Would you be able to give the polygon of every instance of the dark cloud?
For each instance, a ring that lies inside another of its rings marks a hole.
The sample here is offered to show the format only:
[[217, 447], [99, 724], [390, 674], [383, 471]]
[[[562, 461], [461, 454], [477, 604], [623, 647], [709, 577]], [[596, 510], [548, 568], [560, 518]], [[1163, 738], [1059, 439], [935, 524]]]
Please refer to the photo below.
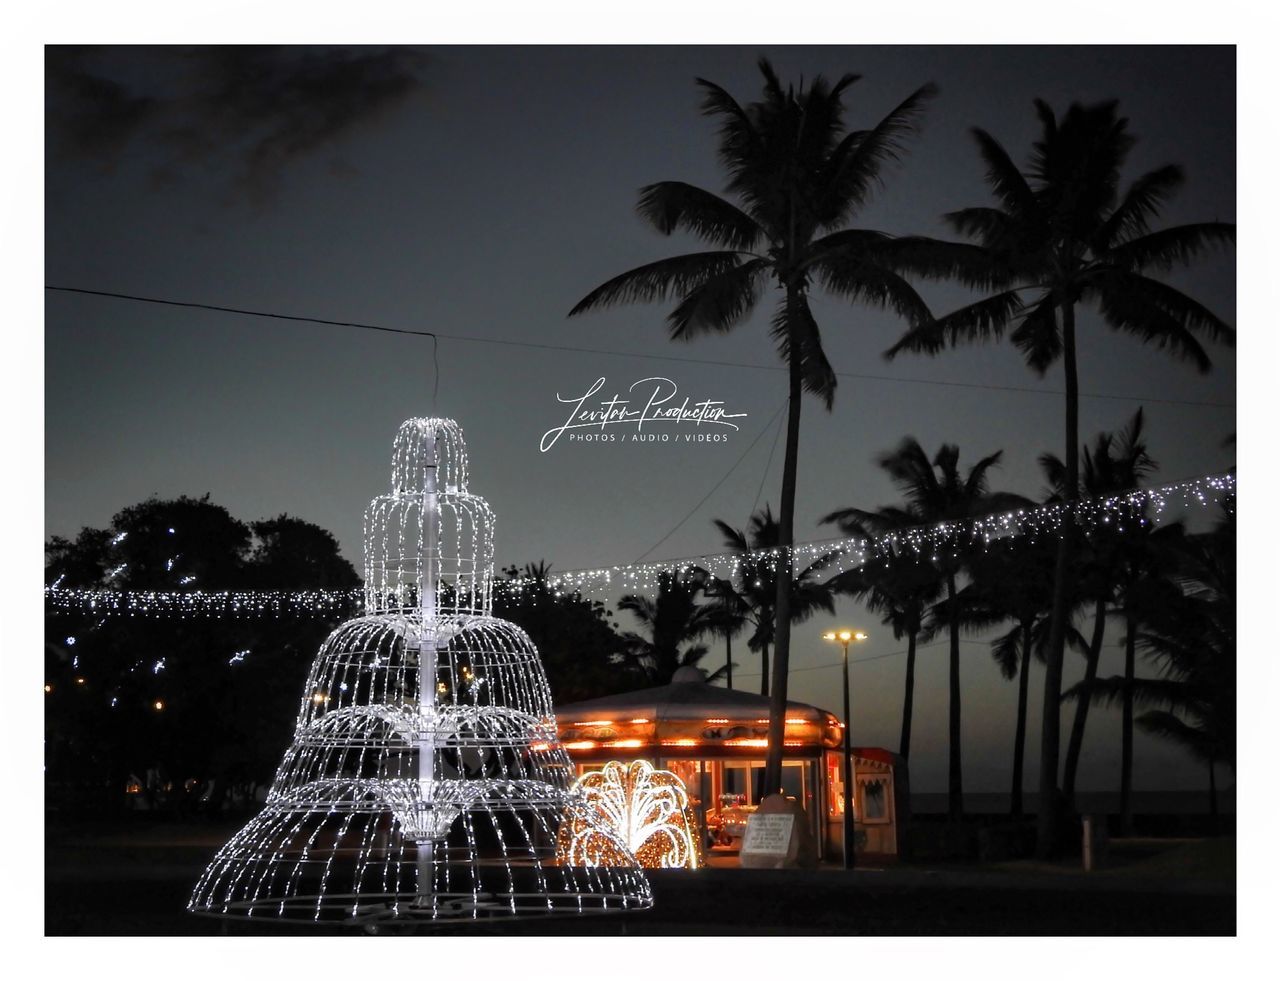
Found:
[[97, 72], [93, 66], [97, 49], [78, 47], [50, 47], [46, 59], [47, 93], [47, 130], [54, 149], [61, 153], [86, 159], [100, 169], [112, 170], [121, 151], [147, 121], [155, 116], [158, 101], [151, 96], [133, 93], [123, 84]]
[[[46, 60], [50, 152], [86, 163], [101, 171], [113, 171], [129, 152], [137, 151], [155, 182], [171, 184], [193, 165], [203, 166], [227, 187], [260, 200], [270, 193], [294, 161], [335, 148], [343, 137], [380, 119], [421, 89], [425, 57], [421, 51], [407, 48], [231, 47], [205, 48], [49, 48]], [[350, 170], [338, 160], [337, 170]]]

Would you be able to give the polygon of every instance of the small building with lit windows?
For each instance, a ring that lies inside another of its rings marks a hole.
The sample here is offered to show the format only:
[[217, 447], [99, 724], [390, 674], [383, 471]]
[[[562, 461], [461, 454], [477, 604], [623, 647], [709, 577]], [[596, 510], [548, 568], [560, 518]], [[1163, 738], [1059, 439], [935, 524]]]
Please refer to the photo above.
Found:
[[[558, 736], [580, 775], [602, 767], [608, 762], [642, 759], [679, 775], [716, 851], [733, 851], [739, 846], [747, 816], [759, 802], [767, 746], [769, 697], [710, 685], [699, 668], [679, 668], [670, 684], [556, 707]], [[841, 760], [844, 724], [831, 712], [802, 702], [787, 702], [782, 777], [784, 792], [804, 806], [824, 860], [840, 861], [844, 799]], [[907, 773], [904, 759], [883, 748], [854, 747], [854, 811], [858, 854], [896, 858], [902, 836], [900, 821], [907, 819]]]

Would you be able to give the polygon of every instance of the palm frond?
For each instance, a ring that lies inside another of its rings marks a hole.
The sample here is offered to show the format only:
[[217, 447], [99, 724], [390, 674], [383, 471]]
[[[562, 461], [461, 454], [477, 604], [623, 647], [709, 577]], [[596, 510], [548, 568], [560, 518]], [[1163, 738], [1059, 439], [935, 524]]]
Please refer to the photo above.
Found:
[[824, 286], [832, 293], [880, 309], [889, 308], [914, 326], [931, 322], [932, 316], [925, 302], [911, 285], [893, 270], [865, 259], [836, 254], [817, 264], [818, 274]]
[[1167, 165], [1144, 174], [1132, 183], [1121, 202], [1103, 224], [1095, 240], [1097, 249], [1105, 250], [1116, 244], [1149, 233], [1149, 220], [1158, 214], [1161, 207], [1186, 180], [1182, 168], [1176, 165]]
[[1005, 679], [1013, 679], [1019, 674], [1022, 640], [1022, 626], [1016, 623], [1012, 628], [991, 642], [991, 653]]
[[[1121, 273], [1092, 281], [1090, 291], [1096, 299], [1104, 320], [1114, 329], [1135, 335], [1144, 342], [1168, 351], [1176, 357], [1192, 362], [1201, 373], [1208, 372], [1213, 365], [1210, 357], [1194, 334], [1190, 325], [1205, 326], [1201, 311], [1186, 305], [1178, 306], [1170, 294], [1182, 295], [1188, 305], [1195, 303], [1169, 286], [1168, 293], [1157, 293], [1151, 285], [1164, 285], [1134, 274]], [[1230, 328], [1218, 321], [1208, 330], [1216, 336], [1234, 336]]]
[[1097, 276], [1098, 294], [1102, 296], [1119, 293], [1132, 298], [1135, 304], [1139, 302], [1150, 304], [1170, 317], [1186, 330], [1203, 334], [1216, 343], [1231, 346], [1235, 343], [1235, 330], [1210, 310], [1183, 292], [1163, 282], [1128, 271], [1110, 271]]
[[828, 411], [832, 406], [837, 383], [836, 377], [822, 347], [819, 327], [814, 319], [804, 293], [790, 298], [783, 298], [772, 320], [771, 332], [783, 361], [789, 364], [793, 357], [798, 358], [803, 388], [822, 399]]
[[1121, 243], [1108, 251], [1107, 260], [1122, 268], [1138, 271], [1154, 268], [1168, 271], [1178, 265], [1186, 265], [1194, 258], [1214, 247], [1224, 247], [1235, 242], [1235, 225], [1224, 221], [1186, 224], [1148, 233]]
[[743, 253], [732, 251], [715, 251], [679, 255], [641, 266], [614, 277], [592, 291], [572, 308], [568, 316], [574, 316], [592, 309], [626, 303], [664, 300], [671, 294], [683, 296], [712, 278], [736, 268], [744, 257]]
[[1057, 304], [1051, 293], [1046, 293], [1023, 314], [1017, 326], [1010, 334], [1010, 339], [1025, 358], [1030, 367], [1042, 376], [1062, 356], [1063, 342], [1056, 315]]
[[713, 193], [684, 182], [666, 181], [647, 185], [641, 189], [636, 211], [663, 234], [670, 234], [679, 228], [685, 229], [714, 245], [734, 250], [750, 250], [760, 241], [763, 231], [754, 219], [725, 199]]
[[831, 184], [837, 197], [848, 204], [832, 213], [824, 225], [830, 227], [847, 217], [850, 211], [865, 204], [878, 181], [881, 169], [886, 163], [898, 160], [902, 151], [902, 140], [917, 129], [919, 118], [927, 101], [937, 94], [937, 87], [930, 83], [917, 89], [892, 110], [872, 130], [850, 133], [832, 154], [834, 172]]
[[724, 117], [718, 137], [720, 141], [719, 157], [733, 175], [740, 170], [744, 160], [750, 159], [760, 148], [760, 137], [750, 117], [738, 102], [722, 87], [700, 76], [695, 82], [704, 92], [701, 110], [704, 115]]
[[1006, 264], [997, 260], [988, 248], [970, 243], [945, 241], [921, 236], [907, 236], [892, 238], [886, 236], [885, 240], [877, 244], [876, 259], [878, 263], [901, 273], [907, 273], [933, 280], [955, 281], [971, 288], [988, 290], [1006, 288], [1013, 276]]
[[1223, 755], [1220, 743], [1204, 730], [1189, 724], [1171, 712], [1157, 710], [1144, 713], [1134, 719], [1135, 724], [1150, 734], [1177, 743], [1198, 759], [1205, 761], [1221, 759]]
[[942, 218], [958, 233], [977, 240], [986, 248], [1012, 241], [1019, 232], [1019, 223], [1010, 215], [996, 208], [985, 206], [978, 206], [947, 212]]
[[908, 330], [884, 355], [887, 360], [904, 351], [933, 354], [962, 342], [981, 341], [1000, 337], [1022, 307], [1018, 289], [1012, 289], [986, 298]]
[[971, 131], [986, 166], [986, 181], [1010, 215], [1023, 215], [1030, 211], [1034, 203], [1034, 195], [1024, 176], [1013, 162], [1004, 148], [996, 139], [983, 129], [974, 127]]
[[674, 340], [689, 340], [700, 334], [710, 332], [727, 332], [736, 326], [751, 313], [759, 299], [762, 287], [761, 276], [769, 267], [768, 259], [752, 259], [708, 279], [700, 285], [689, 291], [667, 318], [669, 336]]

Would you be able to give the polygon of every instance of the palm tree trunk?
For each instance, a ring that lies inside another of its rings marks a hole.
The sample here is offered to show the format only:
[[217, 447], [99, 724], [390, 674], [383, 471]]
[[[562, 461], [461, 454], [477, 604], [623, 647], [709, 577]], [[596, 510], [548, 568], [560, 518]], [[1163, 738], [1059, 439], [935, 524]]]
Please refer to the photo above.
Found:
[[[778, 535], [779, 561], [775, 607], [774, 657], [768, 733], [768, 746], [763, 779], [764, 794], [781, 791], [782, 760], [788, 683], [791, 615], [792, 558], [790, 550], [794, 540], [794, 519], [798, 457], [798, 443], [802, 389], [799, 340], [792, 334], [789, 350], [789, 408]], [[789, 283], [787, 287], [788, 307], [792, 306], [797, 295], [796, 287]]]
[[1082, 685], [1083, 697], [1077, 700], [1064, 768], [1063, 785], [1063, 798], [1067, 807], [1074, 809], [1075, 784], [1090, 704], [1092, 688], [1096, 679], [1098, 663], [1105, 630], [1106, 608], [1105, 599], [1096, 600], [1094, 628], [1086, 656], [1086, 668]]
[[[1058, 778], [1060, 742], [1060, 710], [1063, 662], [1071, 587], [1071, 562], [1073, 547], [1074, 519], [1063, 523], [1055, 565], [1054, 590], [1048, 644], [1043, 702], [1036, 846], [1037, 857], [1050, 858], [1057, 849], [1061, 824]], [[1065, 445], [1066, 495], [1068, 505], [1073, 504], [1079, 497], [1078, 454], [1078, 384], [1075, 341], [1074, 307], [1069, 301], [1061, 304], [1064, 373], [1066, 394], [1065, 419]]]
[[1120, 826], [1122, 835], [1127, 836], [1132, 833], [1133, 713], [1133, 690], [1136, 655], [1136, 617], [1130, 612], [1126, 619], [1126, 630], [1124, 681], [1122, 711], [1121, 805]]
[[733, 685], [732, 668], [731, 635], [727, 631], [725, 635], [726, 643], [726, 687], [732, 691]]
[[912, 629], [909, 633], [904, 697], [903, 702], [902, 723], [899, 755], [905, 759], [909, 759], [913, 704], [915, 663], [918, 630]]
[[960, 635], [959, 611], [956, 599], [956, 584], [954, 575], [949, 575], [947, 581], [949, 634], [950, 638], [949, 681], [949, 763], [948, 786], [948, 811], [950, 820], [957, 821], [963, 817], [963, 802], [961, 758], [961, 703], [959, 669]]
[[1218, 797], [1216, 787], [1215, 760], [1211, 757], [1209, 761], [1209, 794], [1210, 834], [1214, 836], [1218, 834], [1219, 813], [1218, 808]]
[[1011, 816], [1021, 816], [1023, 812], [1023, 779], [1029, 682], [1029, 668], [1031, 656], [1033, 621], [1027, 620], [1022, 625], [1022, 647], [1019, 674], [1019, 683], [1010, 810]]
[[761, 654], [762, 679], [761, 684], [761, 694], [767, 697], [769, 693], [770, 665], [770, 658], [769, 645], [767, 642], [762, 645]]

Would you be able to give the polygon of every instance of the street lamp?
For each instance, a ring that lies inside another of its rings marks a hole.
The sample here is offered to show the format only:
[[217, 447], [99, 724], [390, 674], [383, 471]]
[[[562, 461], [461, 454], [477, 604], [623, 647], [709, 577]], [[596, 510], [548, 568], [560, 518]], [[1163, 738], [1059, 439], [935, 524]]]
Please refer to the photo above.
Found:
[[848, 870], [854, 866], [853, 783], [850, 732], [851, 726], [848, 648], [851, 641], [863, 641], [868, 636], [863, 632], [846, 629], [829, 631], [823, 635], [825, 641], [841, 643], [843, 652], [843, 691], [844, 713], [843, 742], [843, 869]]

